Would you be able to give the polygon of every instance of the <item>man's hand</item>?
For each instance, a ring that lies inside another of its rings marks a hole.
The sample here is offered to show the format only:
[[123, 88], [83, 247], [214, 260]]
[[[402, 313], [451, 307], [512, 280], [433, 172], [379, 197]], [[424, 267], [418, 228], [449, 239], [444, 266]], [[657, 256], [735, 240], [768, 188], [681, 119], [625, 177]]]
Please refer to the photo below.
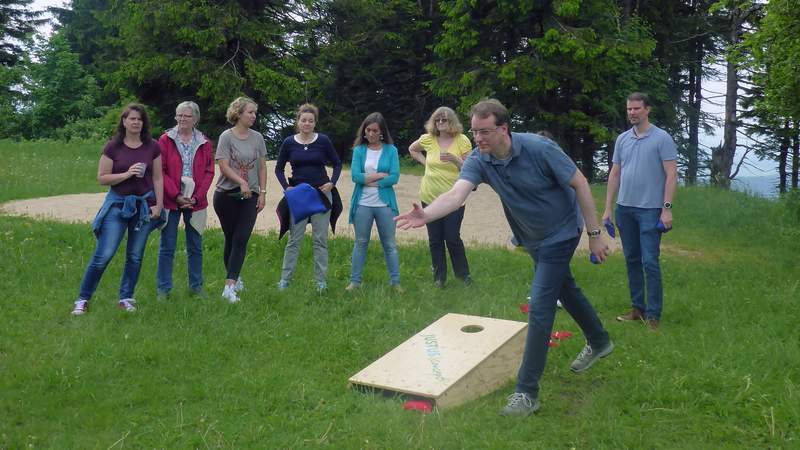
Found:
[[673, 210], [664, 208], [662, 211], [660, 218], [662, 223], [663, 223], [665, 228], [668, 230], [672, 228], [673, 226], [673, 218], [672, 211]]
[[403, 230], [407, 230], [411, 228], [418, 228], [424, 226], [426, 223], [426, 219], [425, 212], [419, 204], [413, 203], [413, 209], [407, 213], [399, 215], [394, 218], [397, 228]]
[[591, 252], [594, 256], [598, 263], [604, 262], [607, 256], [609, 249], [603, 237], [598, 235], [597, 237], [589, 239], [589, 247]]

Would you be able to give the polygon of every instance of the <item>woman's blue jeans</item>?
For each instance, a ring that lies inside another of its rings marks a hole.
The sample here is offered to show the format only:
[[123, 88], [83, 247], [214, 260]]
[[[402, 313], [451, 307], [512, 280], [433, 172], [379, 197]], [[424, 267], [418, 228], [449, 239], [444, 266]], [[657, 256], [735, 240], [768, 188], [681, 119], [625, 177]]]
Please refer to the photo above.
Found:
[[534, 398], [538, 396], [540, 378], [544, 370], [550, 337], [556, 312], [556, 302], [559, 298], [564, 308], [581, 329], [589, 345], [594, 349], [599, 349], [608, 345], [609, 337], [593, 307], [577, 285], [571, 273], [570, 262], [579, 240], [578, 236], [570, 240], [540, 246], [532, 256], [535, 264], [534, 277], [531, 287], [528, 320], [528, 328], [522, 362], [518, 374], [516, 392], [527, 393]]
[[126, 232], [128, 236], [126, 248], [126, 258], [119, 289], [119, 299], [133, 298], [135, 288], [139, 275], [146, 244], [149, 234], [162, 223], [160, 219], [152, 219], [143, 225], [139, 230], [134, 230], [137, 223], [137, 217], [126, 219], [121, 217], [122, 208], [118, 205], [111, 206], [102, 223], [97, 239], [96, 248], [86, 269], [80, 285], [79, 298], [86, 300], [91, 299], [107, 266], [113, 257]]
[[399, 265], [399, 258], [395, 240], [395, 227], [393, 211], [388, 207], [371, 207], [358, 205], [353, 220], [355, 239], [351, 260], [351, 270], [350, 283], [360, 284], [362, 273], [366, 258], [373, 222], [377, 225], [378, 234], [382, 246], [390, 284], [395, 285], [400, 284]]
[[200, 290], [203, 284], [202, 263], [202, 235], [191, 226], [190, 221], [192, 213], [191, 209], [178, 209], [169, 211], [167, 224], [161, 231], [157, 271], [157, 293], [162, 294], [169, 293], [173, 286], [172, 276], [173, 272], [174, 256], [177, 243], [178, 226], [181, 216], [184, 219], [188, 276], [188, 284], [191, 290]]
[[[659, 260], [661, 233], [657, 227], [661, 212], [661, 208], [638, 208], [618, 205], [616, 209], [616, 218], [624, 253], [628, 276], [628, 281], [632, 307], [644, 313], [645, 319], [660, 319], [663, 302], [663, 291]], [[645, 303], [645, 285], [647, 294]]]

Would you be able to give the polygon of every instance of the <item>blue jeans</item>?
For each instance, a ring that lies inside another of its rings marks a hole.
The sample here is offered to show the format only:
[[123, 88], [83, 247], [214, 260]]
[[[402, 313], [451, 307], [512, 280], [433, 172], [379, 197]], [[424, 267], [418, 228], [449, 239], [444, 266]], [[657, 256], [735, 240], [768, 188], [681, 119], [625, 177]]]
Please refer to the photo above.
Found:
[[122, 208], [118, 205], [111, 206], [101, 225], [97, 240], [96, 248], [86, 269], [81, 282], [79, 297], [88, 301], [94, 293], [105, 270], [115, 253], [127, 229], [128, 237], [126, 251], [126, 258], [119, 289], [119, 299], [133, 298], [135, 288], [139, 275], [146, 244], [149, 234], [162, 223], [161, 219], [152, 219], [144, 224], [138, 231], [134, 229], [139, 219], [135, 216], [129, 219], [125, 219], [121, 217]]
[[178, 224], [182, 215], [185, 228], [185, 232], [189, 287], [194, 290], [200, 290], [203, 284], [202, 265], [202, 235], [191, 226], [190, 221], [192, 213], [191, 209], [178, 209], [169, 211], [167, 224], [161, 231], [157, 271], [157, 292], [161, 294], [170, 292], [173, 286], [172, 280], [174, 255], [177, 242]]
[[351, 270], [350, 283], [360, 284], [362, 272], [365, 261], [372, 228], [373, 221], [376, 223], [379, 237], [382, 246], [390, 284], [395, 285], [400, 284], [399, 267], [399, 258], [395, 240], [395, 227], [393, 211], [388, 207], [370, 207], [357, 205], [353, 220], [355, 239], [351, 260]]
[[[657, 228], [661, 213], [661, 208], [638, 208], [618, 205], [616, 211], [616, 218], [622, 244], [627, 267], [629, 288], [632, 307], [644, 313], [645, 319], [660, 319], [663, 301], [663, 295], [661, 275], [659, 261], [661, 233]], [[645, 303], [645, 285], [647, 292]]]
[[528, 328], [522, 362], [518, 374], [516, 392], [524, 392], [534, 397], [538, 396], [540, 378], [544, 370], [550, 336], [556, 311], [556, 300], [560, 299], [564, 308], [580, 327], [589, 345], [594, 349], [599, 349], [607, 345], [609, 341], [608, 333], [604, 329], [594, 309], [575, 282], [570, 270], [570, 261], [579, 241], [578, 237], [566, 241], [540, 246], [536, 253], [532, 255], [535, 264], [534, 275], [530, 293], [531, 297], [529, 305]]

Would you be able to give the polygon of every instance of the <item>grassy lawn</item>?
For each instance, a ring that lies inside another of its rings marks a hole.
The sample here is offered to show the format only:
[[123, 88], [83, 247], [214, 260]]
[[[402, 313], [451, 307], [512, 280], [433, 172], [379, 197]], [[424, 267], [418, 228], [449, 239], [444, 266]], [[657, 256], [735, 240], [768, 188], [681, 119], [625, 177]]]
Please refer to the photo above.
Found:
[[[285, 293], [276, 291], [285, 240], [278, 242], [274, 234], [253, 236], [243, 274], [247, 288], [239, 305], [227, 305], [218, 296], [222, 286], [222, 235], [217, 231], [208, 232], [203, 240], [207, 301], [187, 296], [185, 258], [176, 257], [174, 299], [164, 303], [155, 302], [156, 234], [150, 238], [136, 295], [141, 310], [127, 315], [114, 306], [123, 259], [117, 254], [103, 278], [86, 316], [75, 318], [68, 315], [95, 240], [87, 226], [0, 216], [0, 318], [0, 448], [496, 448], [588, 448], [800, 448], [800, 334], [796, 331], [800, 290], [800, 225], [782, 204], [711, 189], [681, 188], [676, 198], [676, 229], [665, 237], [661, 263], [665, 284], [665, 307], [661, 333], [653, 334], [640, 325], [614, 322], [614, 316], [628, 308], [624, 260], [616, 253], [606, 265], [592, 266], [583, 255], [573, 260], [573, 272], [615, 341], [616, 351], [584, 374], [572, 374], [567, 367], [583, 345], [577, 326], [561, 311], [554, 326], [577, 334], [551, 350], [542, 383], [540, 414], [526, 419], [501, 418], [497, 414], [514, 385], [511, 381], [502, 389], [463, 406], [426, 415], [403, 410], [401, 399], [367, 395], [348, 389], [347, 378], [449, 311], [525, 321], [517, 306], [524, 301], [533, 271], [529, 256], [496, 248], [467, 249], [475, 284], [469, 288], [450, 282], [445, 290], [436, 290], [430, 281], [428, 250], [423, 244], [400, 248], [403, 295], [390, 293], [379, 246], [371, 246], [361, 293], [344, 293], [353, 241], [337, 238], [330, 240], [329, 292], [324, 298], [313, 293], [310, 243], [306, 239], [293, 285]], [[0, 200], [103, 190], [94, 180], [100, 145], [0, 142]]]

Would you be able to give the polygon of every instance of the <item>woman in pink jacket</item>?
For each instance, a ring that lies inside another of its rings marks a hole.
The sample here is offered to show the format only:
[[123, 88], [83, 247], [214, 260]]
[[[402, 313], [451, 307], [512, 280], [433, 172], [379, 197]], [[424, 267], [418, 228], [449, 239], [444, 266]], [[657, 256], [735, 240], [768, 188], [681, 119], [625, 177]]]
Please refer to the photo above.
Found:
[[214, 176], [214, 155], [212, 145], [208, 138], [195, 128], [200, 116], [198, 104], [190, 101], [184, 101], [177, 106], [175, 118], [177, 125], [163, 134], [158, 141], [161, 149], [164, 184], [164, 207], [168, 213], [167, 224], [161, 232], [157, 272], [157, 300], [167, 300], [173, 286], [172, 277], [174, 256], [177, 240], [178, 223], [182, 215], [185, 228], [189, 292], [197, 297], [204, 297], [202, 269], [202, 233], [206, 225], [207, 193]]

